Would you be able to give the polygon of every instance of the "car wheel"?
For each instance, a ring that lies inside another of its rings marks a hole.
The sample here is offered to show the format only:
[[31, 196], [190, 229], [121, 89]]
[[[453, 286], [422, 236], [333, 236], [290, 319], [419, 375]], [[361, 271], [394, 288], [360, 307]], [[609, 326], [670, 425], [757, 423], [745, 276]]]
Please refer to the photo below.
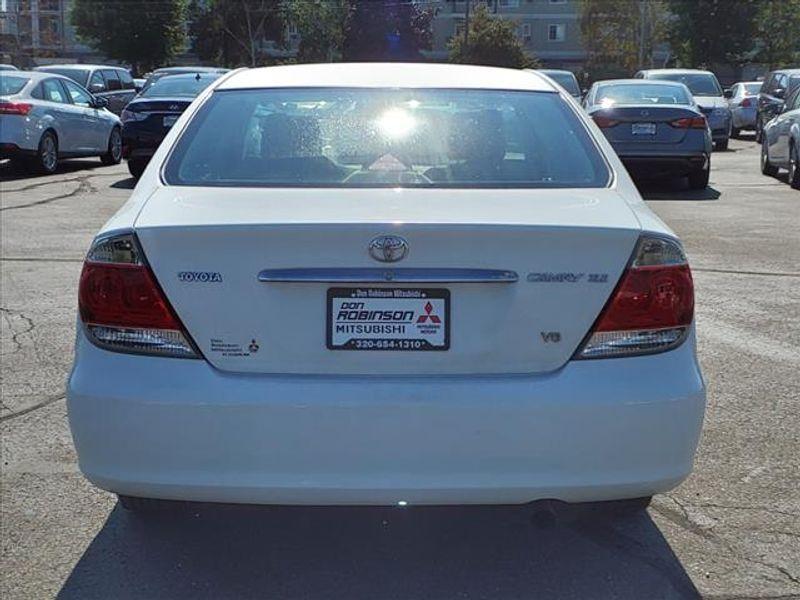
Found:
[[762, 142], [763, 128], [761, 117], [759, 114], [757, 117], [755, 129], [755, 140], [758, 144]]
[[793, 189], [800, 190], [800, 153], [794, 143], [790, 147], [789, 183]]
[[724, 151], [728, 149], [729, 145], [729, 140], [730, 139], [726, 138], [723, 140], [715, 143], [715, 149], [718, 151]]
[[778, 174], [778, 167], [771, 164], [768, 153], [768, 144], [766, 139], [762, 135], [761, 150], [761, 170], [762, 174], [773, 177]]
[[139, 179], [143, 173], [147, 165], [147, 162], [140, 159], [130, 159], [127, 161], [129, 172], [134, 178]]
[[56, 171], [58, 164], [58, 144], [56, 136], [53, 132], [48, 130], [41, 137], [36, 154], [28, 163], [28, 167], [32, 171], [44, 174], [52, 174]]
[[710, 157], [705, 168], [691, 172], [688, 176], [689, 186], [691, 190], [702, 190], [708, 187], [710, 176]]
[[740, 129], [733, 127], [731, 129], [730, 136], [731, 138], [738, 139], [740, 135], [741, 131]]
[[185, 508], [186, 504], [180, 501], [136, 497], [123, 495], [118, 495], [118, 499], [121, 506], [127, 511], [135, 513], [149, 513], [171, 511], [181, 510]]
[[103, 165], [113, 165], [121, 163], [122, 153], [122, 141], [120, 129], [118, 127], [114, 127], [111, 132], [108, 143], [107, 152], [99, 157]]

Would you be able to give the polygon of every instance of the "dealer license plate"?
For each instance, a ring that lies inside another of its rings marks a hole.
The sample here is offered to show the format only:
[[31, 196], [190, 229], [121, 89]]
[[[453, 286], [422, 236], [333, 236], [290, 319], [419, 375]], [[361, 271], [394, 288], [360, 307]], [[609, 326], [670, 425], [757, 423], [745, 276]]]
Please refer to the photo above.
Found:
[[163, 117], [163, 123], [164, 127], [168, 127], [168, 128], [174, 125], [178, 118], [177, 114], [174, 116], [167, 116]]
[[656, 135], [656, 123], [632, 123], [632, 135]]
[[330, 288], [327, 294], [327, 348], [331, 350], [394, 351], [445, 351], [449, 349], [450, 310], [450, 291], [445, 289], [414, 289], [360, 288]]

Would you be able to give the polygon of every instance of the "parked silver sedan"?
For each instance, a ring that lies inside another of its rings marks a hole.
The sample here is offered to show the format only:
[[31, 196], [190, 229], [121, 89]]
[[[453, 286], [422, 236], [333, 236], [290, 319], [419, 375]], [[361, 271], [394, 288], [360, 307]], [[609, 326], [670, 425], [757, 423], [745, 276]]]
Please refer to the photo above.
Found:
[[794, 188], [800, 190], [800, 88], [797, 88], [786, 100], [779, 114], [764, 125], [762, 137], [761, 166], [762, 173], [771, 176], [777, 175], [780, 168], [785, 168], [788, 172], [788, 182]]
[[758, 95], [763, 83], [755, 80], [754, 82], [740, 82], [733, 85], [725, 94], [728, 99], [728, 103], [732, 116], [731, 136], [736, 138], [742, 130], [755, 131], [756, 126]]
[[84, 88], [68, 78], [46, 72], [15, 71], [4, 73], [0, 81], [0, 158], [9, 158], [33, 171], [52, 174], [56, 169], [60, 158], [99, 156], [104, 165], [117, 164], [121, 159], [121, 120], [105, 108], [108, 101], [93, 96]]

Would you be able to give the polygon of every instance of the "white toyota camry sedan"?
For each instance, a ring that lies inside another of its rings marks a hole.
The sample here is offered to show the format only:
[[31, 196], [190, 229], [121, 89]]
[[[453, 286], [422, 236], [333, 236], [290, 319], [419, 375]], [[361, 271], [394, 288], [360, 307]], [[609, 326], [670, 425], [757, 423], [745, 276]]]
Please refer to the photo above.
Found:
[[79, 320], [74, 366], [68, 385], [69, 417], [82, 471], [96, 485], [117, 494], [128, 509], [167, 505], [163, 500], [280, 504], [433, 504], [621, 501], [616, 505], [642, 507], [653, 494], [671, 489], [690, 474], [704, 414], [706, 388], [696, 359], [692, 276], [680, 240], [646, 207], [610, 145], [571, 98], [536, 73], [474, 66], [389, 64], [328, 64], [240, 70], [225, 75], [199, 96], [173, 126], [128, 201], [100, 232], [89, 249], [80, 279]]

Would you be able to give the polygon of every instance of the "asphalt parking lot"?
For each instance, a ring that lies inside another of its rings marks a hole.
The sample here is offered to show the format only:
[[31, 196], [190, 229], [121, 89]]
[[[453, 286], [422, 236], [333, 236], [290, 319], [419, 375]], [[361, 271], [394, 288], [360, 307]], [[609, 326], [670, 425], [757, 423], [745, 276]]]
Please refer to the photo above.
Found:
[[684, 239], [696, 280], [699, 354], [710, 391], [707, 416], [694, 474], [674, 492], [656, 498], [646, 514], [613, 520], [560, 508], [535, 512], [529, 507], [334, 508], [200, 507], [188, 514], [144, 521], [123, 512], [111, 495], [93, 488], [79, 474], [67, 424], [63, 387], [71, 364], [78, 278], [83, 255], [96, 230], [125, 202], [134, 184], [124, 165], [103, 168], [97, 160], [67, 161], [53, 177], [27, 177], [0, 163], [0, 222], [2, 229], [2, 389], [2, 598], [137, 598], [539, 598], [800, 598], [800, 195], [781, 180], [760, 175], [757, 145], [750, 140], [732, 142], [730, 151], [714, 154], [710, 189], [688, 192], [680, 183], [644, 186], [649, 205]]

